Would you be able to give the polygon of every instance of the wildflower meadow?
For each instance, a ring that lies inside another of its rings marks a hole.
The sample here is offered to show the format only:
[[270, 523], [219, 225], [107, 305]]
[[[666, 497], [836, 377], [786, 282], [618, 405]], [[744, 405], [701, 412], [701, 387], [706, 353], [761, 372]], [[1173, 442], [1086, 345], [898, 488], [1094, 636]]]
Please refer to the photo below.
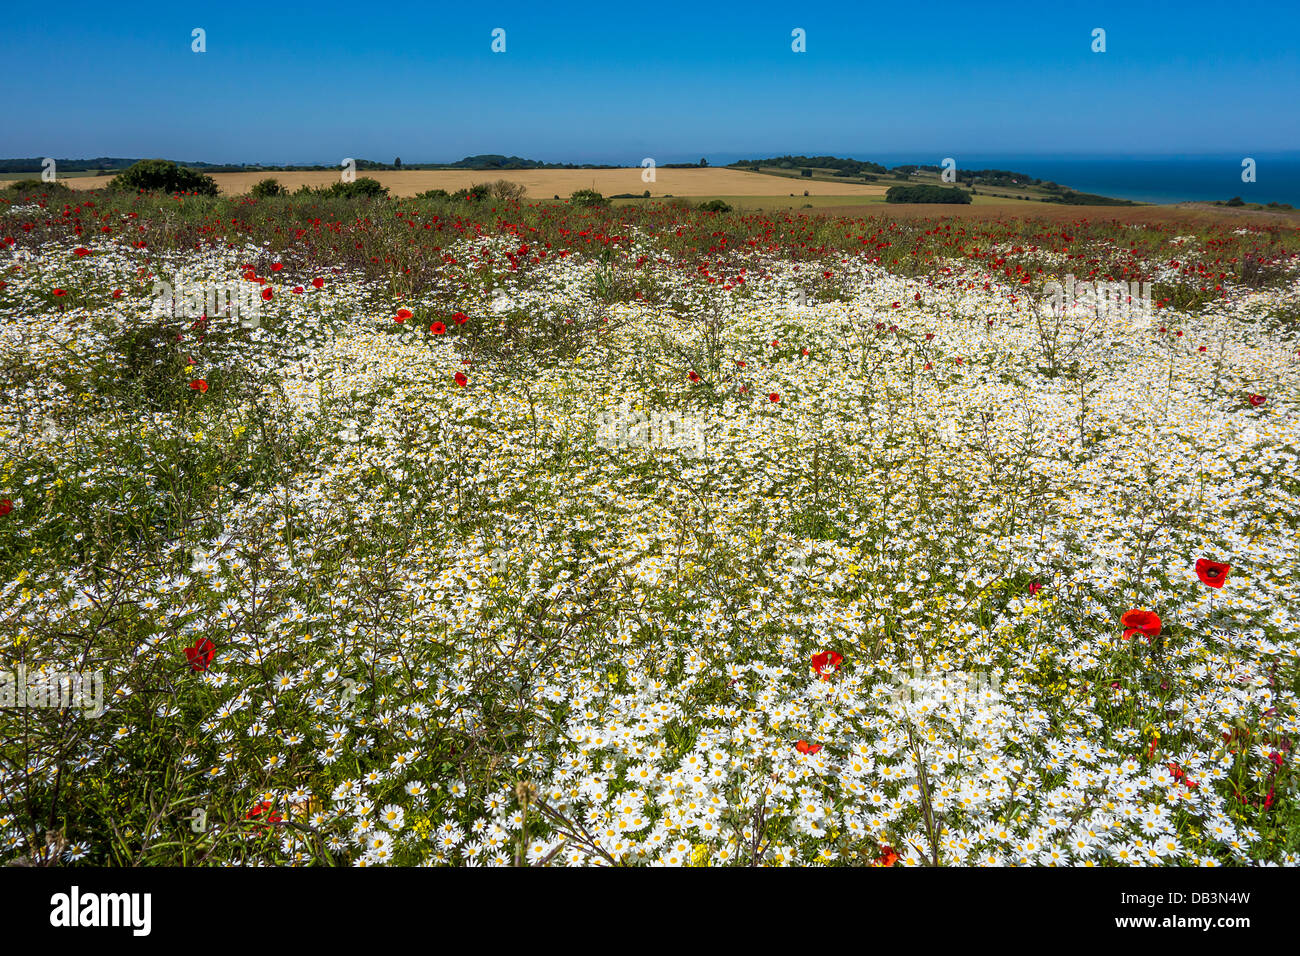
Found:
[[1300, 618], [1300, 232], [1287, 223], [853, 217], [797, 212], [708, 212], [675, 200], [624, 206], [493, 197], [197, 196], [32, 190], [0, 204], [0, 862], [113, 865], [986, 866], [1293, 866], [1300, 858]]

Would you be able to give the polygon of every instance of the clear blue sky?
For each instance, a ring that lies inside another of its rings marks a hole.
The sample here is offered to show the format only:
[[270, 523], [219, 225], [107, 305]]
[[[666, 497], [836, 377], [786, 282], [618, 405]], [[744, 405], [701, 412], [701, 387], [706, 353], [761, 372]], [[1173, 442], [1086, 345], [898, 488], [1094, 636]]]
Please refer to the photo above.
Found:
[[[1300, 149], [1300, 3], [1179, 2], [893, 3], [552, 3], [318, 2], [307, 4], [73, 2], [53, 4], [14, 3], [4, 12], [0, 35], [4, 82], [0, 156], [154, 156], [215, 162], [336, 162], [346, 156], [388, 161], [448, 161], [487, 151], [555, 161], [637, 163], [647, 155], [661, 162], [787, 153], [824, 153], [869, 158], [1019, 155], [1263, 154]], [[1107, 53], [1090, 51], [1092, 28], [1107, 29]], [[207, 53], [191, 53], [191, 29], [206, 29]], [[793, 28], [807, 30], [807, 53], [791, 52]], [[506, 29], [506, 53], [491, 53], [491, 30]]]

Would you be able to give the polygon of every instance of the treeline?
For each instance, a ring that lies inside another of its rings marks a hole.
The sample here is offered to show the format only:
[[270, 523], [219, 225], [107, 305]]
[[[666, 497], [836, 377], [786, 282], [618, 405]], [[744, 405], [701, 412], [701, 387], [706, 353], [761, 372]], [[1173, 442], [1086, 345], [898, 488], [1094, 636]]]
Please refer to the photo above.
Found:
[[[85, 172], [99, 170], [120, 170], [128, 168], [142, 160], [129, 158], [100, 157], [89, 159], [55, 159], [57, 172]], [[0, 159], [0, 173], [40, 173], [43, 169], [43, 157]], [[186, 168], [202, 168], [211, 171], [225, 171], [226, 167], [222, 167], [200, 162], [178, 163]], [[230, 170], [241, 170], [246, 167], [232, 166]]]
[[957, 169], [956, 174], [958, 182], [985, 185], [1004, 186], [1044, 185], [1044, 181], [1019, 172], [994, 169], [968, 170]]
[[807, 156], [786, 156], [763, 159], [741, 160], [730, 165], [735, 168], [751, 168], [756, 170], [761, 167], [772, 167], [785, 169], [808, 168], [821, 168], [838, 170], [837, 174], [849, 175], [882, 174], [888, 172], [886, 167], [878, 163], [825, 156], [808, 157]]

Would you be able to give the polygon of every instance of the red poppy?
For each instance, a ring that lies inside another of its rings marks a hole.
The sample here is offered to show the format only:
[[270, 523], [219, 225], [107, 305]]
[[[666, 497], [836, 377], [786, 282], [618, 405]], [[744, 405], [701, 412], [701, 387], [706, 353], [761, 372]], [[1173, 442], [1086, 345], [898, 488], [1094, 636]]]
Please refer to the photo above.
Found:
[[817, 744], [811, 744], [804, 740], [800, 740], [795, 744], [796, 748], [800, 753], [809, 754], [815, 754], [823, 749], [823, 745]]
[[1222, 587], [1230, 570], [1230, 564], [1215, 561], [1205, 558], [1197, 559], [1195, 570], [1200, 581], [1207, 586], [1218, 589]]
[[1149, 638], [1156, 638], [1161, 633], [1161, 622], [1159, 617], [1153, 612], [1141, 609], [1132, 609], [1122, 615], [1121, 623], [1125, 628], [1123, 639], [1128, 640], [1134, 635], [1140, 633]]
[[1198, 352], [1199, 352], [1203, 353], [1207, 351], [1207, 347], [1203, 345], [1199, 347]]
[[121, 289], [114, 289], [112, 295], [112, 299], [120, 299], [123, 293]]
[[397, 311], [395, 318], [395, 321], [400, 323], [413, 316], [412, 311], [402, 308]]
[[185, 654], [193, 671], [206, 671], [214, 658], [215, 654], [215, 646], [212, 641], [206, 638], [200, 638], [191, 646], [185, 648]]
[[695, 371], [693, 370], [688, 373], [688, 377], [691, 382], [698, 382], [700, 379], [700, 375]]
[[[255, 819], [272, 810], [272, 803], [269, 801], [263, 801], [255, 806], [246, 814], [245, 819]], [[276, 812], [270, 812], [266, 819], [270, 822], [280, 822], [282, 818], [280, 814]]]
[[899, 858], [897, 852], [891, 847], [887, 845], [882, 845], [880, 849], [880, 853], [876, 860], [872, 862], [871, 866], [882, 867], [891, 867], [896, 863]]
[[[245, 816], [245, 820], [254, 820], [261, 818], [265, 815], [264, 819], [270, 823], [278, 823], [282, 821], [282, 816], [277, 812], [269, 812], [273, 809], [270, 801], [262, 801], [251, 809]], [[265, 831], [265, 827], [259, 826], [255, 828], [255, 832], [261, 833]]]
[[311, 283], [314, 287], [318, 289], [322, 288], [325, 282], [323, 278], [318, 277], [312, 279]]
[[1248, 401], [1251, 406], [1257, 407], [1263, 405], [1267, 400], [1265, 396], [1254, 394], [1248, 395]]
[[1038, 582], [1032, 582], [1026, 587], [1030, 595], [1035, 595], [1042, 589], [1042, 584]]
[[294, 286], [291, 291], [294, 294], [304, 294], [304, 287], [300, 286]]
[[267, 301], [271, 301], [273, 297], [273, 290], [269, 287], [262, 290], [261, 297]]
[[55, 288], [52, 292], [53, 296], [60, 297], [66, 295], [66, 291], [60, 288]]
[[90, 250], [84, 247], [77, 247], [73, 252], [79, 257], [83, 257], [91, 254]]
[[445, 325], [440, 321], [434, 321], [430, 327], [430, 332], [437, 335], [445, 334]]
[[780, 396], [777, 392], [773, 392], [768, 395], [769, 400], [774, 403], [778, 403], [780, 400]]
[[6, 499], [0, 499], [0, 517], [8, 515], [12, 511], [13, 505], [10, 499], [4, 498]]
[[459, 325], [464, 324], [468, 321], [468, 316], [462, 312], [455, 312], [452, 317], [454, 323]]
[[824, 681], [829, 677], [823, 672], [828, 668], [837, 672], [843, 660], [842, 654], [832, 651], [824, 651], [813, 656], [811, 660], [811, 666]]
[[283, 263], [274, 263], [271, 267], [272, 271], [278, 272], [283, 269]]
[[193, 380], [189, 384], [189, 388], [204, 393], [208, 390], [208, 383], [202, 378]]
[[461, 372], [457, 372], [454, 377], [457, 384], [463, 387], [467, 386], [468, 380], [466, 376]]

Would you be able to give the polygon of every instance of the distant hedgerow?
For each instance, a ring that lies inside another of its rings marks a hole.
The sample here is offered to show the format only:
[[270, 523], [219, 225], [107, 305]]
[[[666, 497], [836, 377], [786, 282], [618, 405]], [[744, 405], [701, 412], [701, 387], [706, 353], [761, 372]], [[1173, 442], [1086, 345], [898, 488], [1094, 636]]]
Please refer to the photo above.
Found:
[[917, 185], [913, 186], [898, 186], [890, 187], [886, 194], [886, 203], [931, 203], [968, 204], [972, 201], [970, 195], [963, 190], [930, 185]]

